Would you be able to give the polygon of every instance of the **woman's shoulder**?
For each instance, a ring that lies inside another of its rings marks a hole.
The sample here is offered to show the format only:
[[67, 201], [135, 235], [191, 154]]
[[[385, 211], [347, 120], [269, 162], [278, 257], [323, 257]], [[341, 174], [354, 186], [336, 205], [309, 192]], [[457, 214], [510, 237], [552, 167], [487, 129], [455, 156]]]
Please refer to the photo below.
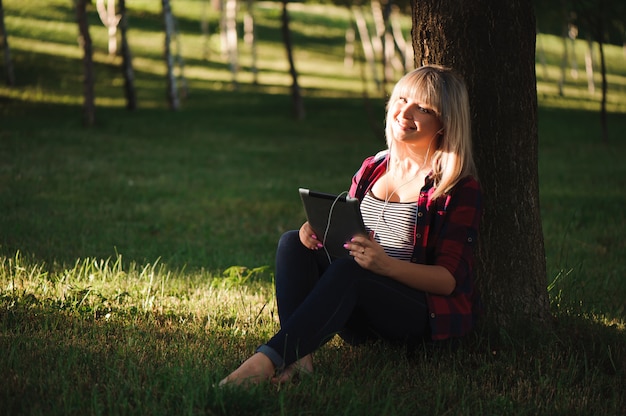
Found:
[[367, 190], [375, 180], [383, 174], [386, 169], [386, 163], [388, 152], [386, 151], [382, 151], [365, 159], [360, 167], [353, 176], [349, 193], [351, 197], [356, 197], [362, 199]]
[[387, 149], [380, 151], [374, 155], [370, 157], [373, 161], [377, 161], [379, 162], [385, 160], [389, 154], [389, 150]]
[[366, 158], [362, 163], [361, 169], [362, 168], [376, 166], [382, 163], [386, 160], [389, 153], [389, 151], [387, 150], [382, 150], [377, 153]]
[[458, 187], [463, 187], [475, 189], [479, 191], [480, 191], [480, 184], [477, 178], [473, 175], [468, 175], [461, 177], [455, 186], [455, 188]]

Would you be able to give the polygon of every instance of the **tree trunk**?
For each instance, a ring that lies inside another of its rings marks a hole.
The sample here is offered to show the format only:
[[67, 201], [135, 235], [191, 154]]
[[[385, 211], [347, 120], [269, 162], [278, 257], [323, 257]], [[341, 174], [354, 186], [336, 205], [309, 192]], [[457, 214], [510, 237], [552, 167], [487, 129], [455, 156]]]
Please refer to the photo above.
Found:
[[209, 0], [203, 0], [202, 4], [201, 23], [200, 25], [202, 34], [203, 44], [203, 59], [208, 60], [210, 57], [210, 32], [209, 27], [208, 16]]
[[386, 23], [382, 7], [379, 0], [371, 0], [371, 8], [374, 25], [375, 30], [371, 38], [371, 42], [374, 48], [375, 56], [379, 57], [382, 68], [382, 90], [386, 95], [386, 90], [387, 84], [391, 82], [394, 76], [387, 54], [386, 46]]
[[246, 0], [246, 12], [244, 16], [244, 40], [250, 49], [251, 57], [251, 71], [253, 75], [253, 84], [257, 86], [258, 82], [257, 53], [254, 15], [254, 4], [253, 0]]
[[222, 59], [228, 59], [228, 44], [227, 35], [226, 12], [226, 0], [218, 0], [218, 7], [220, 15], [219, 23], [220, 43], [220, 52]]
[[561, 61], [560, 70], [560, 77], [558, 83], [559, 96], [564, 96], [564, 89], [566, 78], [566, 72], [569, 56], [568, 50], [567, 33], [567, 22], [564, 22], [563, 25], [562, 33], [563, 53]]
[[601, 86], [602, 93], [601, 102], [601, 110], [600, 114], [601, 118], [602, 140], [606, 145], [609, 141], [608, 136], [608, 131], [607, 112], [606, 108], [607, 98], [608, 85], [606, 71], [606, 65], [603, 44], [602, 39], [598, 40], [599, 46], [599, 51], [601, 71], [601, 77], [602, 81]]
[[103, 24], [107, 29], [108, 35], [108, 51], [110, 56], [115, 56], [117, 53], [117, 31], [121, 16], [116, 14], [115, 5], [115, 0], [108, 0], [106, 7], [104, 3], [105, 0], [97, 0], [97, 8], [100, 19]]
[[399, 21], [400, 12], [396, 6], [393, 6], [390, 17], [391, 28], [394, 42], [402, 59], [404, 68], [404, 72], [409, 72], [413, 68], [414, 64], [413, 62], [412, 45], [405, 40]]
[[225, 22], [225, 26], [224, 26], [226, 35], [225, 39], [226, 41], [227, 53], [232, 79], [233, 88], [238, 88], [238, 84], [237, 77], [239, 68], [238, 57], [238, 43], [237, 24], [236, 20], [237, 16], [237, 0], [226, 0], [225, 8], [222, 12]]
[[168, 104], [171, 110], [178, 110], [180, 106], [180, 101], [178, 95], [176, 79], [174, 73], [174, 59], [171, 50], [171, 38], [174, 31], [174, 24], [173, 17], [169, 0], [162, 0], [162, 10], [165, 30], [164, 51], [164, 55], [166, 63], [167, 91]]
[[592, 97], [595, 93], [594, 73], [593, 64], [593, 43], [589, 35], [587, 38], [587, 47], [585, 55], [585, 66], [587, 78], [588, 90], [589, 93]]
[[354, 28], [351, 24], [346, 30], [345, 37], [345, 44], [344, 53], [345, 51], [344, 60], [344, 67], [351, 69], [354, 64], [355, 40], [355, 32]]
[[174, 65], [178, 67], [178, 80], [177, 84], [179, 97], [186, 98], [188, 95], [188, 88], [187, 81], [185, 75], [185, 65], [183, 56], [182, 51], [182, 43], [180, 39], [180, 32], [177, 19], [172, 14], [171, 17], [173, 24], [174, 29], [171, 35], [174, 42], [175, 47], [174, 60]]
[[569, 41], [571, 48], [571, 67], [570, 72], [574, 80], [578, 79], [578, 66], [576, 50], [576, 40], [578, 36], [578, 28], [575, 24], [571, 23], [568, 26], [568, 35]]
[[288, 0], [283, 0], [282, 15], [282, 35], [289, 63], [291, 78], [292, 76], [292, 86], [291, 90], [292, 94], [292, 102], [294, 114], [297, 120], [303, 120], [305, 117], [305, 112], [303, 100], [298, 82], [298, 75], [295, 67], [295, 63], [293, 55], [291, 36], [289, 25], [289, 17], [287, 8]]
[[83, 85], [84, 100], [83, 107], [83, 123], [87, 126], [92, 126], [95, 122], [95, 99], [94, 86], [95, 80], [94, 76], [93, 53], [92, 41], [89, 32], [88, 19], [86, 9], [88, 0], [78, 0], [76, 3], [76, 11], [79, 30], [79, 41], [83, 49], [83, 70], [84, 74]]
[[531, 0], [413, 0], [413, 43], [417, 65], [440, 64], [452, 67], [464, 76], [469, 88], [475, 155], [484, 194], [484, 215], [477, 255], [478, 264], [477, 282], [485, 303], [489, 324], [506, 327], [521, 322], [532, 324], [549, 322], [550, 318], [543, 237], [539, 207], [537, 109], [535, 65], [535, 19]]
[[128, 28], [126, 11], [125, 0], [119, 0], [120, 22], [121, 43], [122, 63], [123, 76], [125, 81], [124, 88], [126, 100], [126, 109], [133, 110], [137, 108], [136, 95], [134, 85], [134, 72], [132, 64], [132, 56], [128, 42], [127, 35], [127, 28]]
[[15, 79], [13, 67], [8, 40], [8, 36], [6, 32], [6, 28], [4, 22], [4, 16], [2, 0], [0, 0], [0, 48], [2, 48], [4, 52], [4, 59], [6, 70], [6, 82], [8, 86], [15, 86]]
[[[611, 5], [604, 1], [594, 2], [583, 2], [579, 1], [568, 3], [571, 12], [576, 18], [583, 30], [590, 34], [593, 40], [597, 41], [599, 48], [599, 63], [601, 75], [601, 97], [600, 110], [601, 134], [603, 143], [607, 144], [609, 140], [608, 133], [608, 125], [606, 108], [608, 87], [604, 49], [603, 47], [606, 37], [610, 30], [619, 20], [619, 13], [611, 9]], [[593, 75], [588, 73], [588, 83], [590, 90], [592, 87]], [[591, 41], [589, 41], [589, 61], [591, 61]]]
[[372, 76], [378, 90], [382, 90], [383, 87], [378, 75], [375, 56], [375, 49], [372, 43], [372, 38], [369, 34], [366, 21], [360, 6], [352, 6], [351, 8], [359, 34], [364, 55], [372, 73]]

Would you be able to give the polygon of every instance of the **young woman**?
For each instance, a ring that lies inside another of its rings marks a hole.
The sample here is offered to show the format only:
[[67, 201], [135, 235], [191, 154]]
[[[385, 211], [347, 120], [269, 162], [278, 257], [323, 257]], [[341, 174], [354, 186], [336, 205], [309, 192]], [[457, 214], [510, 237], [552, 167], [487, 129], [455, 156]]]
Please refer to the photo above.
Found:
[[268, 380], [287, 381], [298, 371], [313, 372], [312, 353], [337, 334], [352, 344], [371, 339], [381, 339], [412, 346], [466, 335], [474, 327], [478, 300], [473, 279], [474, 260], [473, 253], [482, 212], [481, 196], [472, 155], [470, 116], [467, 88], [461, 78], [449, 68], [431, 65], [416, 69], [404, 76], [395, 86], [387, 106], [386, 133], [388, 149], [366, 159], [353, 178], [349, 194], [359, 199], [365, 224], [371, 236], [356, 236], [344, 245], [350, 256], [329, 261], [318, 237], [307, 222], [299, 230], [287, 232], [280, 239], [277, 250], [275, 284], [281, 329], [236, 370], [219, 384], [257, 383]]

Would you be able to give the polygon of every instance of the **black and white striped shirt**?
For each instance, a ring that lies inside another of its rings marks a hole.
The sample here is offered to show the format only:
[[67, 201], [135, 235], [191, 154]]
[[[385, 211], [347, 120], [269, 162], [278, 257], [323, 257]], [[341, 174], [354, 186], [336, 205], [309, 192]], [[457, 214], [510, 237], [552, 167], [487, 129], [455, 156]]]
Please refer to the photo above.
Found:
[[389, 256], [399, 259], [409, 261], [412, 255], [415, 243], [414, 236], [416, 223], [417, 205], [415, 202], [386, 202], [375, 197], [369, 191], [361, 202], [360, 208], [365, 226], [371, 231], [375, 231], [375, 239], [383, 248]]

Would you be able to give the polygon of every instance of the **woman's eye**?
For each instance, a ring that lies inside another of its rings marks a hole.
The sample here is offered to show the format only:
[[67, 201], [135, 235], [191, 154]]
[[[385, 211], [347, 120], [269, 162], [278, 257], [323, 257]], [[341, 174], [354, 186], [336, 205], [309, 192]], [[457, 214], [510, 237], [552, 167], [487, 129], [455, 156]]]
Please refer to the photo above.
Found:
[[431, 111], [423, 107], [419, 106], [418, 106], [417, 108], [419, 112], [423, 113], [424, 114], [429, 114], [430, 112]]

